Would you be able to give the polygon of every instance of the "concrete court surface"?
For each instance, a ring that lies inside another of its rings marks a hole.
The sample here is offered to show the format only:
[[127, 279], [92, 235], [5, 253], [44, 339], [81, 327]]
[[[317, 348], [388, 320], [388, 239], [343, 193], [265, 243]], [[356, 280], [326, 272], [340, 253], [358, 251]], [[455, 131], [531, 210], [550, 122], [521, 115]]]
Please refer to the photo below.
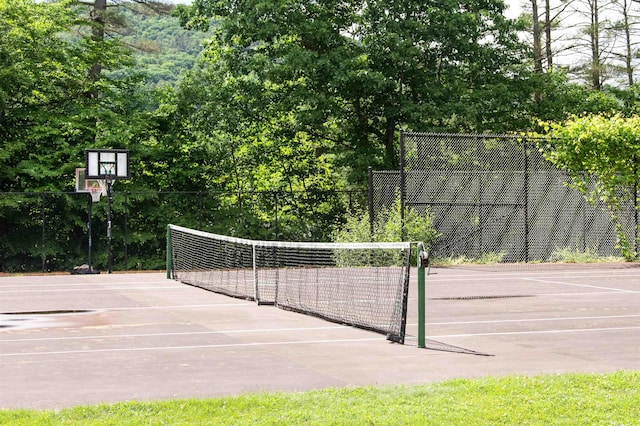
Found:
[[[427, 278], [427, 335], [431, 349], [388, 343], [382, 335], [209, 292], [166, 279], [164, 273], [22, 276], [0, 276], [0, 408], [59, 408], [80, 405], [137, 400], [141, 401], [224, 396], [266, 391], [302, 391], [322, 388], [398, 384], [415, 384], [491, 375], [579, 372], [604, 372], [640, 368], [640, 268], [636, 266], [598, 265], [566, 271], [519, 271], [496, 273], [479, 270], [435, 268]], [[407, 332], [416, 335], [415, 270], [412, 275]]]

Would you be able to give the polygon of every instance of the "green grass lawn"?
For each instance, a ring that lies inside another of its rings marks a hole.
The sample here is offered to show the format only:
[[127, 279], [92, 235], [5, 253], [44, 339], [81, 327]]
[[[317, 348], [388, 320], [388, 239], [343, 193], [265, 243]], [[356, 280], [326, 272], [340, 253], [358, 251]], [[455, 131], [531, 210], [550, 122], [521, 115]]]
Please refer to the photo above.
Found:
[[609, 374], [576, 374], [523, 377], [486, 378], [474, 380], [454, 380], [436, 384], [372, 388], [335, 389], [298, 393], [269, 393], [203, 400], [178, 400], [142, 403], [134, 402], [67, 409], [54, 411], [0, 410], [0, 425], [88, 424], [93, 425], [174, 425], [201, 424], [226, 425], [471, 425], [640, 425], [640, 372], [621, 371]]

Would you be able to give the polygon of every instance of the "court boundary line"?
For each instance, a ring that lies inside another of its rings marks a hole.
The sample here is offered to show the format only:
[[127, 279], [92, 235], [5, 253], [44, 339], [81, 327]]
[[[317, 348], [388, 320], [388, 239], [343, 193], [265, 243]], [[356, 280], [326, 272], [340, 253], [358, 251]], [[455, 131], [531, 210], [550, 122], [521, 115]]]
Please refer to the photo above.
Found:
[[[154, 306], [143, 306], [121, 307], [117, 307], [83, 308], [83, 310], [88, 312], [79, 313], [57, 314], [58, 316], [71, 315], [87, 315], [99, 313], [105, 313], [113, 311], [123, 311], [146, 310], [180, 309], [211, 308], [242, 307], [248, 307], [257, 305], [253, 302], [244, 302], [239, 300], [238, 302], [232, 303], [201, 304], [191, 305], [176, 305]], [[17, 312], [13, 311], [7, 312], [2, 312], [0, 309], [0, 315], [18, 315], [33, 316], [38, 314], [35, 312], [29, 313]]]
[[294, 341], [262, 342], [235, 343], [203, 345], [189, 345], [171, 346], [125, 348], [94, 349], [59, 351], [32, 352], [0, 353], [0, 358], [6, 357], [27, 356], [58, 355], [83, 354], [101, 353], [124, 352], [164, 351], [175, 350], [212, 349], [244, 347], [269, 346], [301, 345], [306, 344], [347, 343], [351, 343], [372, 341], [385, 342], [388, 340], [383, 336], [372, 338], [344, 339], [326, 339], [316, 340]]
[[552, 281], [536, 278], [525, 277], [521, 280], [530, 281], [544, 283], [561, 285], [578, 287], [591, 288], [618, 292], [625, 293], [636, 293], [636, 291], [616, 288], [614, 287], [607, 287], [591, 285], [570, 283], [561, 281]]
[[[427, 325], [462, 325], [485, 324], [492, 324], [526, 322], [542, 322], [565, 321], [588, 320], [602, 320], [613, 319], [636, 318], [640, 317], [640, 314], [632, 314], [628, 315], [595, 316], [579, 317], [559, 317], [537, 318], [514, 319], [502, 320], [491, 320], [469, 321], [436, 322], [428, 322]], [[407, 326], [417, 326], [417, 323], [411, 323]]]
[[344, 325], [333, 325], [331, 326], [305, 327], [291, 327], [264, 329], [217, 330], [184, 332], [150, 333], [107, 335], [74, 336], [54, 337], [30, 338], [4, 339], [0, 339], [0, 343], [11, 342], [52, 341], [79, 340], [103, 339], [123, 338], [179, 336], [200, 335], [231, 334], [258, 333], [265, 332], [272, 333], [277, 332], [300, 331], [329, 330], [353, 330], [355, 327]]
[[559, 278], [624, 278], [633, 278], [638, 276], [638, 271], [624, 271], [627, 273], [610, 273], [606, 270], [597, 270], [599, 271], [581, 272], [574, 271], [545, 273], [540, 271], [536, 272], [509, 273], [503, 272], [494, 272], [490, 275], [477, 276], [467, 275], [443, 275], [431, 274], [427, 277], [427, 281], [441, 283], [449, 281], [501, 281], [519, 279], [538, 278], [536, 277], [547, 278], [552, 278], [557, 276]]
[[[130, 287], [116, 287], [98, 286], [100, 287], [76, 288], [52, 289], [43, 290], [41, 289], [11, 290], [3, 290], [0, 286], [0, 294], [5, 293], [55, 293], [62, 292], [107, 291], [117, 291], [140, 290], [174, 290], [178, 289], [189, 288], [188, 286], [176, 286], [170, 287], [166, 286]], [[122, 283], [118, 285], [124, 285], [127, 283]]]
[[[23, 356], [63, 355], [76, 354], [127, 352], [162, 351], [174, 350], [213, 349], [241, 347], [272, 346], [337, 343], [349, 343], [373, 341], [381, 342], [386, 341], [384, 337], [376, 337], [374, 338], [342, 339], [327, 339], [295, 341], [261, 342], [233, 343], [222, 344], [200, 345], [160, 346], [152, 347], [93, 349], [37, 352], [24, 352], [6, 353], [0, 354], [0, 358]], [[431, 335], [425, 337], [430, 339], [477, 337], [511, 335], [554, 334], [599, 332], [606, 331], [623, 331], [640, 329], [640, 326], [631, 326], [629, 327], [595, 328], [587, 329], [568, 329], [533, 331], [482, 333]]]
[[609, 327], [601, 328], [579, 329], [567, 329], [545, 330], [531, 330], [525, 331], [503, 332], [472, 333], [453, 334], [443, 335], [425, 336], [431, 339], [466, 337], [476, 337], [510, 335], [519, 335], [542, 334], [554, 334], [573, 333], [596, 332], [618, 331], [635, 330], [640, 329], [640, 326], [628, 326], [626, 327]]

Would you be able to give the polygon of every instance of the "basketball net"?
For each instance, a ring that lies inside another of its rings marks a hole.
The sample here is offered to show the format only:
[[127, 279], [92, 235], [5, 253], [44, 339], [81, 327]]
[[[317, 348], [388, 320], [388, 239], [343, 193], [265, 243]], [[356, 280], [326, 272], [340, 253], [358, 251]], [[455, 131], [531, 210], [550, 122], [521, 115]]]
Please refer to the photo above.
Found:
[[106, 196], [107, 191], [106, 186], [104, 180], [91, 180], [87, 182], [87, 190], [91, 195], [93, 202], [99, 202], [101, 196]]

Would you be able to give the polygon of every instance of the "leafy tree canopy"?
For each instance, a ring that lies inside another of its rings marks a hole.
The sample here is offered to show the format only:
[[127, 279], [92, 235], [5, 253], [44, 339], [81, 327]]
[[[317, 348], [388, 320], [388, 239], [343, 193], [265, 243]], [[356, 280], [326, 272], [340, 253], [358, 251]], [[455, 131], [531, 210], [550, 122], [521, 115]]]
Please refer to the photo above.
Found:
[[362, 177], [367, 166], [397, 167], [397, 129], [500, 131], [518, 127], [529, 120], [525, 113], [530, 89], [523, 82], [527, 75], [522, 64], [526, 49], [518, 41], [515, 22], [503, 17], [504, 2], [496, 0], [464, 2], [450, 1], [428, 3], [403, 0], [356, 1], [326, 0], [315, 2], [292, 0], [281, 2], [246, 1], [224, 2], [197, 0], [191, 8], [181, 7], [176, 11], [186, 26], [204, 29], [215, 20], [214, 36], [207, 44], [204, 54], [205, 63], [218, 81], [217, 116], [239, 129], [267, 129], [274, 139], [288, 139], [302, 132], [316, 151], [333, 155], [337, 166], [354, 170], [356, 176]]
[[572, 178], [572, 185], [583, 193], [593, 204], [600, 198], [610, 210], [617, 229], [620, 242], [625, 257], [631, 258], [638, 254], [632, 253], [627, 238], [623, 232], [617, 215], [624, 200], [632, 200], [637, 192], [640, 181], [640, 116], [624, 117], [618, 113], [612, 116], [594, 115], [574, 116], [562, 123], [544, 123], [546, 133], [553, 141], [542, 147], [546, 158], [560, 169], [568, 172]]
[[106, 70], [115, 70], [131, 64], [129, 53], [121, 44], [113, 40], [100, 41], [89, 38], [74, 40], [69, 36], [69, 30], [79, 23], [74, 9], [69, 2], [51, 3], [40, 3], [27, 0], [0, 0], [0, 125], [3, 149], [0, 154], [0, 191], [55, 190], [72, 187], [75, 167], [82, 166], [84, 149], [88, 147], [110, 146], [133, 129], [123, 123], [133, 119], [130, 107], [138, 102], [133, 94], [138, 81], [133, 78], [122, 80], [106, 77], [99, 79], [89, 79], [89, 69], [98, 62]]

